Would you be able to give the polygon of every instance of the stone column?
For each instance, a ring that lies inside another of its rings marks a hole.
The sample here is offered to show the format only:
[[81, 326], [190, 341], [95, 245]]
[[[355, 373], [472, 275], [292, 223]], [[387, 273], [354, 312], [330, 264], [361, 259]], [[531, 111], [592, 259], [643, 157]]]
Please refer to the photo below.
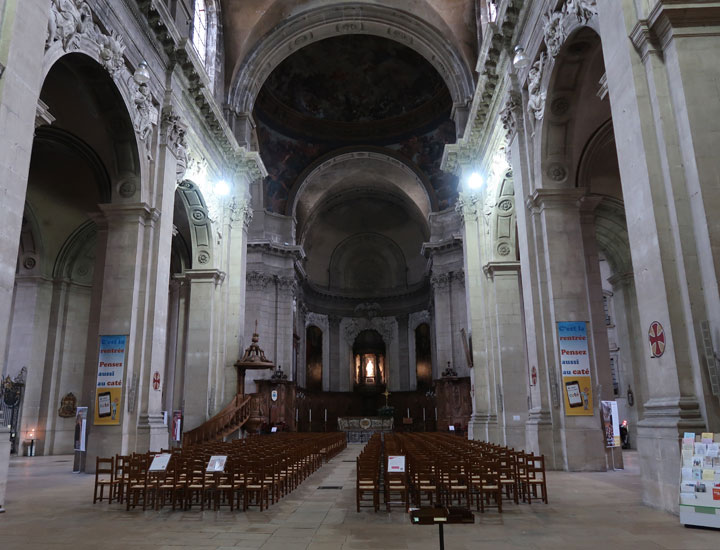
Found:
[[342, 364], [340, 360], [340, 347], [342, 344], [340, 334], [340, 326], [341, 318], [337, 316], [328, 316], [327, 321], [328, 329], [323, 335], [323, 359], [325, 359], [325, 350], [326, 344], [328, 349], [328, 362], [323, 361], [323, 388], [325, 388], [325, 370], [329, 373], [328, 388], [331, 391], [353, 391], [349, 380], [349, 374], [347, 366]]
[[10, 457], [10, 429], [6, 426], [2, 410], [0, 410], [0, 513], [5, 512], [4, 504], [5, 500], [7, 476], [8, 472]]
[[6, 6], [1, 23], [4, 47], [0, 51], [0, 62], [4, 67], [0, 82], [0, 128], [6, 129], [0, 135], [0, 215], [3, 222], [3, 229], [0, 233], [0, 328], [0, 359], [4, 363], [7, 358], [7, 343], [14, 289], [16, 266], [32, 147], [34, 136], [34, 122], [42, 81], [42, 70], [50, 0], [41, 0], [36, 2], [22, 2], [22, 9], [13, 1], [14, 7]]
[[294, 318], [294, 310], [295, 306], [294, 301], [298, 287], [294, 276], [286, 276], [277, 278], [277, 297], [275, 309], [276, 313], [276, 331], [277, 353], [276, 364], [281, 365], [286, 373], [291, 372], [293, 350]]
[[[545, 282], [547, 294], [546, 310], [543, 315], [544, 325], [545, 351], [547, 358], [548, 371], [554, 373], [550, 378], [557, 380], [559, 396], [563, 396], [559, 343], [557, 335], [557, 322], [578, 321], [588, 323], [588, 352], [590, 356], [591, 380], [593, 387], [593, 416], [573, 416], [559, 415], [555, 428], [560, 430], [562, 444], [564, 468], [570, 470], [602, 470], [606, 469], [604, 443], [599, 421], [598, 370], [594, 350], [592, 318], [588, 306], [587, 270], [578, 205], [578, 200], [585, 190], [579, 189], [537, 189], [532, 198], [532, 205], [539, 215], [545, 256], [540, 275]], [[605, 341], [605, 353], [607, 353], [607, 341]]]
[[410, 365], [409, 360], [410, 356], [409, 352], [408, 333], [408, 315], [397, 315], [398, 328], [400, 372], [400, 385], [401, 391], [410, 391]]
[[497, 359], [500, 387], [502, 388], [503, 402], [502, 410], [504, 431], [504, 444], [515, 449], [524, 449], [526, 441], [525, 425], [528, 417], [528, 393], [529, 377], [525, 355], [524, 336], [519, 288], [519, 279], [520, 263], [515, 261], [508, 262], [491, 262], [484, 267], [491, 280], [491, 286], [494, 297], [495, 309], [493, 316], [495, 321], [498, 346]]
[[[705, 47], [718, 39], [704, 33], [710, 26], [687, 31], [698, 39], [682, 38], [682, 48], [693, 45], [701, 46], [686, 61], [689, 72], [684, 75], [668, 67], [677, 66], [677, 45], [670, 48], [667, 57], [662, 51], [676, 32], [673, 21], [688, 26], [708, 21], [706, 13], [698, 18], [694, 6], [683, 9], [658, 3], [651, 13], [638, 13], [630, 2], [598, 4], [602, 42], [633, 265], [641, 331], [645, 334], [653, 321], [663, 324], [666, 343], [664, 354], [658, 357], [645, 356], [641, 368], [646, 371], [648, 386], [643, 418], [638, 424], [638, 442], [643, 480], [643, 498], [646, 503], [669, 510], [678, 510], [678, 492], [677, 473], [680, 468], [679, 440], [684, 431], [698, 432], [706, 428], [697, 394], [703, 378], [696, 324], [711, 311], [717, 318], [718, 300], [703, 295], [704, 291], [717, 294], [717, 279], [712, 276], [708, 230], [712, 225], [697, 218], [697, 206], [704, 201], [696, 164], [698, 158], [705, 170], [718, 162], [710, 145], [688, 155], [693, 147], [717, 132], [717, 118], [707, 112], [710, 90], [703, 90], [717, 72], [715, 56]], [[682, 94], [692, 87], [697, 88], [692, 97], [682, 101]], [[628, 34], [634, 42], [637, 52], [628, 47]], [[669, 82], [679, 76], [673, 87], [681, 87], [683, 91], [671, 89]], [[716, 401], [705, 412], [718, 411]], [[696, 137], [693, 128], [702, 130]], [[687, 74], [691, 81], [681, 82]], [[666, 10], [674, 16], [668, 20]]]
[[[148, 439], [143, 440], [143, 447], [138, 447], [139, 408], [147, 398], [147, 387], [143, 381], [147, 380], [149, 384], [151, 374], [150, 351], [146, 346], [147, 336], [143, 329], [152, 332], [152, 328], [147, 326], [147, 286], [152, 278], [154, 264], [148, 260], [148, 242], [153, 232], [153, 226], [158, 219], [160, 213], [145, 203], [100, 204], [105, 220], [97, 217], [99, 232], [105, 233], [106, 239], [98, 238], [98, 248], [103, 241], [107, 244], [98, 255], [98, 261], [103, 261], [100, 303], [97, 315], [97, 333], [92, 332], [88, 344], [86, 380], [97, 377], [98, 335], [127, 335], [127, 359], [124, 377], [120, 425], [106, 426], [94, 426], [90, 420], [88, 432], [88, 468], [95, 464], [95, 456], [107, 456], [139, 450], [147, 451]], [[94, 385], [90, 395], [89, 418], [94, 418], [95, 392]], [[162, 360], [164, 364], [164, 326], [162, 332]], [[144, 417], [143, 424], [148, 425], [149, 420]]]
[[[463, 247], [465, 262], [465, 288], [468, 306], [468, 324], [472, 338], [473, 373], [472, 377], [473, 413], [468, 427], [469, 437], [476, 440], [486, 440], [495, 439], [497, 430], [497, 413], [495, 407], [495, 388], [492, 383], [486, 341], [487, 337], [485, 323], [484, 274], [480, 254], [482, 243], [481, 237], [482, 229], [478, 214], [478, 208], [481, 203], [481, 196], [472, 194], [461, 194], [457, 207], [463, 218]], [[440, 320], [436, 316], [436, 324]]]

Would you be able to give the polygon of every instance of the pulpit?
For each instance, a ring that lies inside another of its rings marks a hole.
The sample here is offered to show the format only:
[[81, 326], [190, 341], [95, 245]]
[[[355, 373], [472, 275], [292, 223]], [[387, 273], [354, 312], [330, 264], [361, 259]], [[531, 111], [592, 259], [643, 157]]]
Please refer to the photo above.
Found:
[[466, 431], [472, 412], [471, 394], [470, 390], [471, 386], [469, 377], [444, 376], [435, 381], [435, 391], [438, 414], [437, 421], [437, 431], [447, 431], [450, 426], [460, 426], [461, 430]]

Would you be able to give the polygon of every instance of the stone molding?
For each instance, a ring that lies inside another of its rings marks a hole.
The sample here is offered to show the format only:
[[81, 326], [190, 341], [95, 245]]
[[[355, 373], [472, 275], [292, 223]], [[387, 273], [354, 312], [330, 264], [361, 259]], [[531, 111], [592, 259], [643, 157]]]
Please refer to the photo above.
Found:
[[424, 257], [429, 258], [436, 254], [455, 250], [462, 251], [463, 239], [460, 234], [456, 234], [444, 240], [425, 242], [423, 243], [421, 249], [421, 253]]
[[575, 25], [587, 25], [590, 19], [594, 17], [597, 13], [597, 5], [596, 0], [567, 0], [561, 9], [554, 11], [550, 10], [543, 16], [543, 28], [544, 40], [547, 50], [551, 57], [556, 57], [568, 35], [568, 27]]
[[397, 322], [395, 317], [376, 317], [371, 319], [361, 318], [355, 318], [349, 319], [343, 330], [343, 336], [347, 344], [352, 347], [358, 334], [365, 330], [375, 330], [381, 335], [386, 346], [390, 345], [394, 338], [395, 332], [397, 328]]
[[190, 180], [184, 180], [179, 183], [176, 193], [179, 193], [182, 202], [186, 212], [190, 228], [193, 264], [197, 262], [204, 265], [208, 265], [212, 263], [213, 255], [213, 234], [210, 214], [201, 192]]
[[270, 241], [252, 241], [247, 243], [248, 250], [258, 251], [264, 253], [282, 257], [290, 256], [299, 261], [305, 259], [305, 253], [302, 247], [298, 245], [286, 245]]
[[434, 291], [447, 288], [454, 282], [458, 283], [464, 286], [465, 282], [465, 275], [464, 271], [460, 270], [458, 271], [453, 271], [433, 274], [430, 279], [431, 284]]
[[184, 273], [187, 280], [190, 281], [191, 285], [196, 282], [212, 282], [216, 285], [222, 284], [226, 275], [223, 271], [216, 269], [186, 269]]
[[531, 195], [527, 197], [526, 204], [527, 208], [534, 214], [541, 213], [543, 210], [551, 208], [568, 208], [566, 207], [578, 208], [580, 200], [585, 194], [586, 190], [581, 188], [563, 189], [546, 189], [542, 188], [537, 190]]
[[160, 218], [160, 213], [158, 209], [150, 207], [147, 203], [142, 202], [140, 203], [116, 203], [100, 204], [99, 206], [105, 218], [109, 223], [116, 222], [130, 222], [137, 221], [137, 223], [154, 223]]
[[329, 320], [328, 315], [325, 315], [313, 312], [307, 312], [305, 316], [305, 329], [311, 326], [315, 326], [325, 331], [329, 331]]
[[613, 275], [607, 279], [612, 286], [614, 291], [618, 289], [618, 288], [627, 287], [634, 285], [634, 272], [625, 272], [623, 273], [618, 273]]
[[496, 276], [509, 275], [511, 274], [516, 276], [520, 272], [521, 266], [519, 261], [509, 261], [505, 262], [497, 261], [489, 262], [483, 266], [483, 271], [488, 278], [492, 279]]

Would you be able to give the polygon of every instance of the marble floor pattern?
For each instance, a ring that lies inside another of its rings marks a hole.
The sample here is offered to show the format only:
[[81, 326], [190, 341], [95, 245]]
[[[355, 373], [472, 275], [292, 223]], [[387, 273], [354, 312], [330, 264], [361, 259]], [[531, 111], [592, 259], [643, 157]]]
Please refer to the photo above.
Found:
[[[0, 514], [0, 549], [147, 550], [231, 549], [294, 550], [434, 550], [439, 548], [436, 526], [412, 526], [403, 511], [374, 513], [371, 509], [355, 512], [354, 461], [361, 447], [352, 445], [305, 481], [299, 488], [265, 512], [198, 511], [126, 511], [122, 505], [92, 504], [93, 475], [71, 474], [72, 459], [69, 455], [12, 459], [4, 514]], [[483, 549], [586, 549], [602, 548], [642, 550], [659, 549], [715, 550], [720, 547], [719, 531], [683, 527], [675, 516], [641, 505], [635, 453], [626, 452], [626, 471], [595, 473], [549, 472], [550, 504], [508, 504], [501, 515], [495, 510], [476, 515], [475, 525], [450, 525], [445, 528], [446, 550]], [[317, 488], [321, 486], [342, 486], [342, 490]]]

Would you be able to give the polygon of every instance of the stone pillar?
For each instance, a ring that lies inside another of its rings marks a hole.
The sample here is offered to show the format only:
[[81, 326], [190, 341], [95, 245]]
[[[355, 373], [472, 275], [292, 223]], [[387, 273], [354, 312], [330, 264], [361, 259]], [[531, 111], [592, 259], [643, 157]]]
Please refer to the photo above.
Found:
[[294, 328], [295, 301], [294, 302], [298, 287], [294, 276], [286, 276], [277, 278], [277, 297], [275, 305], [276, 317], [276, 350], [277, 348], [276, 364], [282, 366], [286, 373], [291, 371], [294, 349], [293, 340]]
[[[472, 350], [473, 366], [472, 381], [473, 413], [468, 426], [468, 437], [477, 440], [486, 440], [495, 439], [497, 435], [497, 413], [495, 407], [495, 388], [492, 383], [489, 363], [485, 319], [484, 274], [480, 254], [482, 243], [481, 239], [482, 229], [478, 214], [478, 205], [482, 203], [479, 195], [461, 193], [457, 207], [463, 218], [463, 247], [465, 263], [465, 288], [468, 306], [468, 323], [473, 343]], [[436, 317], [436, 324], [440, 320]]]
[[5, 499], [7, 478], [10, 458], [10, 430], [5, 423], [2, 410], [0, 410], [0, 513], [5, 511], [4, 505]]
[[515, 261], [508, 262], [491, 262], [485, 266], [485, 270], [490, 278], [496, 311], [492, 312], [496, 324], [495, 328], [498, 342], [497, 359], [500, 386], [502, 390], [502, 409], [504, 432], [504, 444], [515, 449], [525, 449], [526, 438], [525, 427], [528, 416], [528, 395], [529, 375], [525, 356], [524, 335], [520, 306], [519, 279], [520, 263]]
[[[153, 227], [159, 216], [159, 212], [144, 203], [101, 204], [104, 220], [98, 217], [99, 230], [106, 234], [106, 245], [98, 255], [98, 261], [104, 259], [97, 327], [97, 333], [91, 334], [88, 346], [86, 380], [97, 377], [98, 335], [127, 335], [127, 358], [123, 386], [120, 425], [106, 426], [94, 426], [90, 420], [88, 432], [88, 469], [94, 466], [96, 456], [110, 456], [120, 452], [147, 451], [148, 438], [142, 441], [143, 447], [138, 447], [139, 410], [146, 399], [151, 374], [150, 351], [146, 346], [147, 338], [146, 330], [152, 332], [151, 326], [147, 326], [147, 286], [157, 265], [149, 261], [150, 250], [148, 244], [153, 234]], [[95, 391], [94, 384], [90, 396], [89, 419], [94, 417]], [[162, 332], [161, 360], [164, 364], [164, 326]], [[150, 420], [145, 412], [142, 423], [148, 427]], [[104, 241], [99, 237], [98, 246]], [[163, 286], [166, 294], [167, 281]]]
[[410, 368], [409, 357], [410, 359], [408, 336], [408, 315], [397, 315], [398, 328], [400, 372], [400, 385], [401, 391], [410, 391]]
[[[336, 316], [329, 316], [327, 319], [328, 329], [323, 335], [323, 388], [325, 388], [325, 372], [327, 371], [329, 376], [328, 387], [328, 391], [352, 391], [352, 386], [349, 382], [349, 370], [346, 365], [342, 364], [340, 360], [340, 347], [342, 344], [340, 334], [340, 324], [341, 318]], [[325, 354], [326, 344], [328, 351], [328, 361], [325, 363]]]
[[[0, 233], [0, 328], [0, 360], [7, 361], [7, 343], [14, 289], [16, 266], [32, 147], [34, 136], [34, 123], [42, 80], [42, 70], [50, 0], [41, 0], [36, 2], [12, 2], [13, 7], [5, 6], [2, 23], [3, 47], [0, 51], [0, 63], [5, 67], [0, 80], [0, 128], [6, 129], [0, 135], [0, 215], [3, 222], [3, 229]], [[4, 363], [0, 370], [5, 371]]]
[[[701, 4], [681, 8], [658, 3], [651, 13], [639, 13], [631, 2], [598, 3], [602, 42], [634, 272], [641, 333], [645, 334], [655, 320], [663, 326], [667, 346], [662, 357], [644, 356], [642, 368], [645, 372], [648, 386], [643, 418], [637, 426], [644, 502], [669, 510], [678, 510], [677, 472], [680, 468], [680, 438], [684, 431], [699, 432], [706, 426], [698, 396], [702, 390], [705, 367], [699, 356], [698, 322], [711, 314], [718, 317], [717, 276], [712, 273], [716, 257], [708, 233], [715, 232], [699, 206], [706, 204], [716, 213], [717, 188], [705, 197], [703, 179], [700, 175], [717, 170], [716, 153], [710, 144], [701, 143], [717, 134], [718, 117], [707, 109], [718, 109], [707, 88], [718, 68], [713, 46], [718, 40], [705, 30], [713, 26]], [[717, 400], [705, 408], [706, 415], [717, 418]], [[681, 57], [688, 70], [683, 75], [678, 64]], [[638, 52], [631, 50], [626, 36], [630, 35]], [[717, 17], [717, 8], [712, 8], [712, 19]]]
[[211, 372], [214, 368], [216, 347], [215, 336], [216, 313], [215, 308], [217, 287], [224, 280], [224, 273], [214, 269], [203, 270], [192, 269], [185, 272], [190, 285], [189, 296], [188, 321], [183, 396], [184, 394], [184, 407], [183, 411], [184, 423], [183, 431], [188, 431], [197, 427], [210, 418], [215, 397], [216, 388], [211, 385]]
[[[556, 332], [558, 322], [577, 321], [588, 323], [588, 352], [590, 356], [591, 380], [593, 387], [593, 416], [573, 416], [559, 415], [555, 428], [560, 430], [563, 454], [563, 468], [570, 470], [606, 470], [604, 444], [599, 418], [598, 371], [594, 351], [592, 318], [588, 306], [587, 268], [582, 237], [578, 200], [585, 190], [579, 189], [537, 189], [533, 195], [532, 204], [540, 219], [545, 256], [539, 275], [546, 285], [547, 299], [543, 316], [544, 325], [545, 351], [551, 382], [557, 380], [559, 396], [563, 396], [559, 343]], [[607, 353], [607, 343], [605, 339], [605, 353]]]

